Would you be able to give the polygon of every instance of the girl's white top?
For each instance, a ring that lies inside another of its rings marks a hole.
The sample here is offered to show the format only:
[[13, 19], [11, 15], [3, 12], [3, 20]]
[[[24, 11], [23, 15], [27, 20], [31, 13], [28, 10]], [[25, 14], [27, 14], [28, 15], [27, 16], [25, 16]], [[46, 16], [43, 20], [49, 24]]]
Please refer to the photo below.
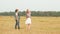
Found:
[[29, 17], [31, 17], [31, 13], [27, 13], [27, 17], [31, 18]]

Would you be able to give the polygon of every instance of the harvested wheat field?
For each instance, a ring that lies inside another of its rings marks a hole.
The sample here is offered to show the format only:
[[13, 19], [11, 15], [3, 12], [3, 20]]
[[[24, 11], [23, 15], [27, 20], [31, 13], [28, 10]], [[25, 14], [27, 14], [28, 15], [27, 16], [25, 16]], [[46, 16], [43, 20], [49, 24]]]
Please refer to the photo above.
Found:
[[21, 19], [20, 22], [21, 22], [20, 25], [21, 26], [20, 30], [14, 28], [15, 22], [14, 17], [12, 16], [0, 16], [0, 34], [60, 34], [60, 17], [32, 17], [32, 19], [31, 30], [29, 31], [26, 30], [25, 20], [27, 19], [23, 16], [19, 19]]

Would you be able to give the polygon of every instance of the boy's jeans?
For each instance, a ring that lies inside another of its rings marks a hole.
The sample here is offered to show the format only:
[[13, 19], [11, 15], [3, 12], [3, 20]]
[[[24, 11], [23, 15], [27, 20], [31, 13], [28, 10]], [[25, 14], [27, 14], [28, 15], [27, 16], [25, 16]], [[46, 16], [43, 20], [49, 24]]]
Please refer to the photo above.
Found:
[[20, 29], [19, 20], [16, 20], [15, 28], [16, 30], [18, 26], [18, 29]]

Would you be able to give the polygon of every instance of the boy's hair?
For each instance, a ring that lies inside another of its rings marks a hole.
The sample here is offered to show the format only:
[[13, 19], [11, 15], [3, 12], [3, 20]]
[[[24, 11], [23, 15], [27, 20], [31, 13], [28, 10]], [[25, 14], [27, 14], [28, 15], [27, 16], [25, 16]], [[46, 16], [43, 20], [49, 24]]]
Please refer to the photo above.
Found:
[[17, 9], [14, 11], [17, 12], [19, 10]]

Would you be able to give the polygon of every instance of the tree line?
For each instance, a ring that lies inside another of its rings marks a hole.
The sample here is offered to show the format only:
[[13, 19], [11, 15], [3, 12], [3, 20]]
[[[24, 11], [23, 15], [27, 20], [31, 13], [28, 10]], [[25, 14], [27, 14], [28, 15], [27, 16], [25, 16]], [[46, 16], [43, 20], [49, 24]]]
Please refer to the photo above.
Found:
[[[60, 15], [60, 11], [56, 12], [58, 11], [31, 11], [31, 15], [34, 16], [48, 16], [59, 17]], [[9, 12], [6, 12], [0, 13], [0, 16], [14, 16], [15, 14], [15, 12], [11, 12], [13, 11]], [[22, 11], [19, 11], [19, 15], [22, 16], [26, 16], [26, 12], [24, 11], [20, 12]]]

